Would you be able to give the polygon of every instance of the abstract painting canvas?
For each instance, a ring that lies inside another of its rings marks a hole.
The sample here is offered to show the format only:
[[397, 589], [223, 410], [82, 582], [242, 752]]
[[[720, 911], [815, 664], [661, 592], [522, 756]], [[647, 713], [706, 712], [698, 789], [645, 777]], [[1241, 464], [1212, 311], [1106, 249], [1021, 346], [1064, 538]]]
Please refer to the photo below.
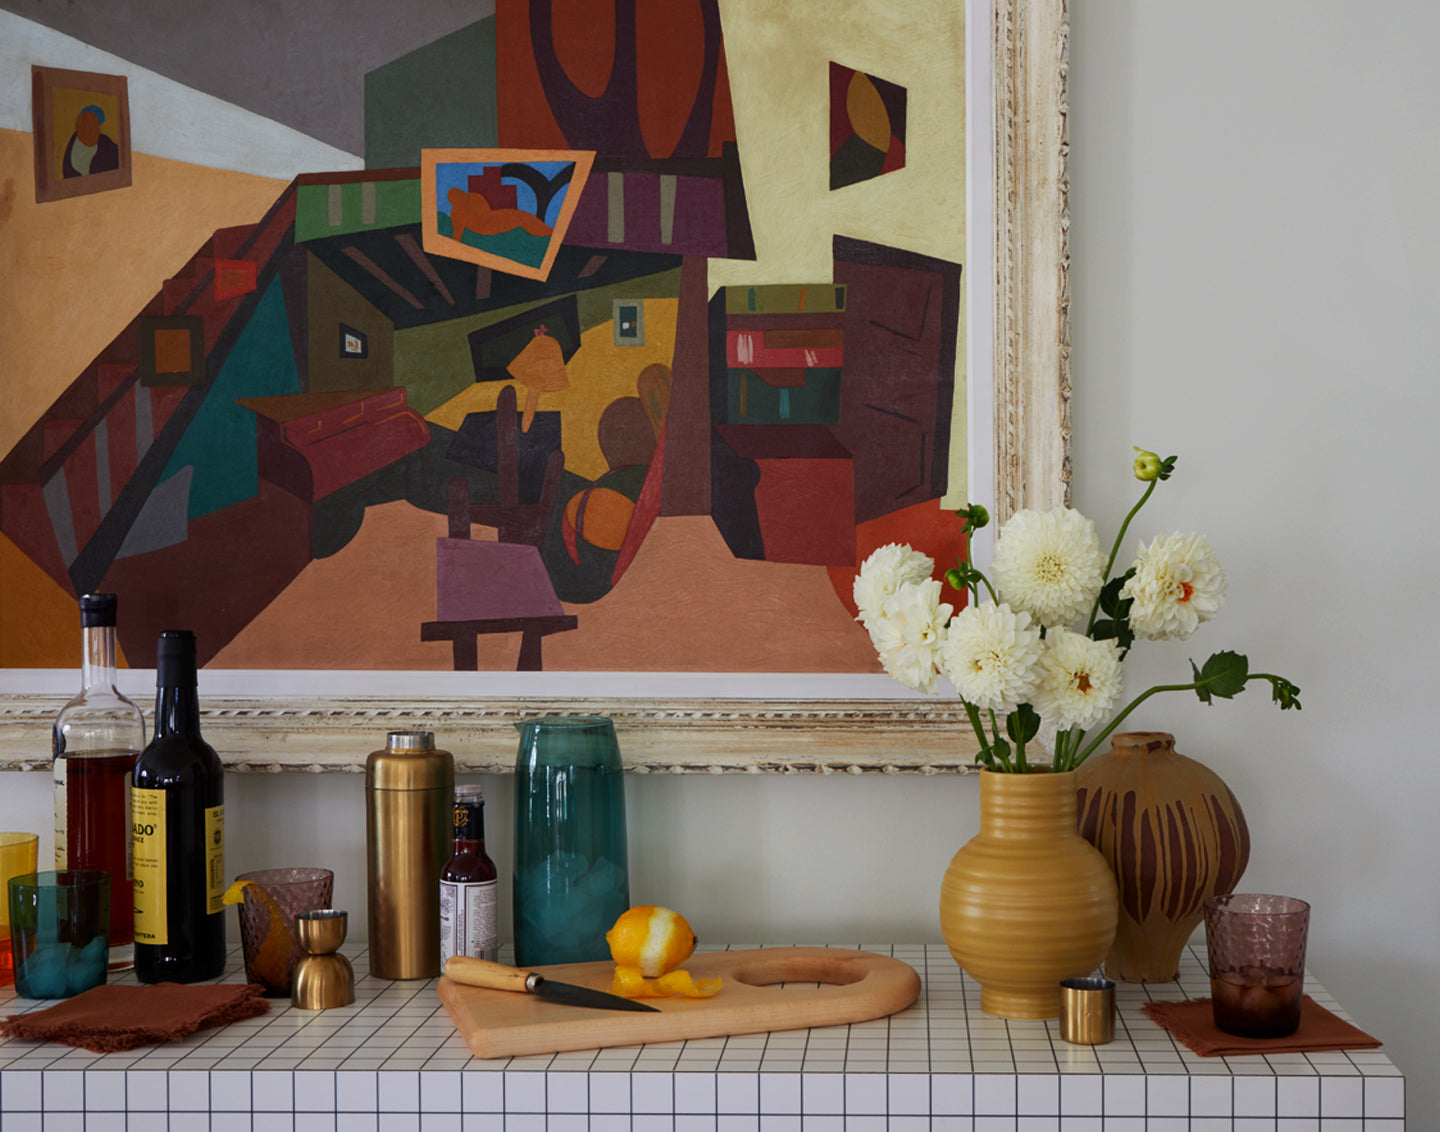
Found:
[[[80, 264], [122, 314], [105, 349], [54, 385], [0, 453], [0, 661], [13, 668], [70, 667], [74, 644], [46, 628], [85, 591], [117, 592], [125, 663], [150, 667], [159, 630], [191, 626], [210, 669], [775, 673], [878, 673], [879, 665], [849, 594], [858, 563], [885, 541], [915, 542], [944, 561], [966, 553], [954, 509], [967, 501], [964, 6], [897, 0], [882, 21], [824, 3], [495, 0], [494, 12], [442, 43], [398, 54], [373, 72], [363, 104], [366, 168], [299, 173], [257, 215], [240, 212], [149, 282], [118, 260]], [[90, 184], [112, 157], [94, 129], [128, 162], [126, 88], [50, 77], [35, 136], [38, 190], [54, 191], [87, 158]], [[90, 224], [114, 220], [97, 199]]]

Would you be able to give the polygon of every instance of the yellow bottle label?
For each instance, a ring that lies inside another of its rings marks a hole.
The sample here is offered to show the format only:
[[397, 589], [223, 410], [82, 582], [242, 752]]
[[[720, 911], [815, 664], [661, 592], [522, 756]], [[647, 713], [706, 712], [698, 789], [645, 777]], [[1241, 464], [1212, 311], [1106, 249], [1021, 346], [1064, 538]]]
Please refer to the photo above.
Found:
[[132, 845], [134, 888], [134, 929], [136, 942], [154, 945], [168, 944], [166, 888], [166, 790], [137, 788], [131, 791]]
[[206, 876], [207, 880], [207, 914], [223, 913], [223, 896], [225, 889], [224, 844], [224, 804], [205, 809]]

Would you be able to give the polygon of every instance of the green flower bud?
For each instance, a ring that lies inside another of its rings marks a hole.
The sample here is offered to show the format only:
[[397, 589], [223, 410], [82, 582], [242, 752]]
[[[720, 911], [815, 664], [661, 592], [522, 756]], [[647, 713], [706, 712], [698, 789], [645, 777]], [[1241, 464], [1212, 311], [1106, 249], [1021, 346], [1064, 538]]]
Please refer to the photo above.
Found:
[[966, 507], [956, 511], [957, 516], [964, 520], [964, 529], [968, 534], [981, 529], [989, 524], [989, 515], [987, 509], [981, 505], [972, 503]]
[[1135, 478], [1141, 482], [1150, 482], [1162, 476], [1163, 462], [1157, 454], [1140, 448], [1136, 446], [1133, 450], [1137, 453], [1133, 467]]

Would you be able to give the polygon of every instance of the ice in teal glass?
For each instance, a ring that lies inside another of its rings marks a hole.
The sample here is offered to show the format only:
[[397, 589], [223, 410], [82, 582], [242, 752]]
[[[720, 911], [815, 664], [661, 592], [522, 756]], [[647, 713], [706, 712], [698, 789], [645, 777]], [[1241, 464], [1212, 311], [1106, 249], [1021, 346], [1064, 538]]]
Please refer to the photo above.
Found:
[[69, 869], [26, 874], [9, 879], [8, 898], [16, 991], [20, 996], [39, 999], [65, 998], [107, 982], [110, 911], [110, 874], [102, 870]]
[[629, 906], [628, 867], [622, 761], [612, 721], [605, 717], [540, 717], [515, 724], [521, 735], [516, 763], [513, 904], [516, 964], [522, 967], [609, 959], [605, 933]]

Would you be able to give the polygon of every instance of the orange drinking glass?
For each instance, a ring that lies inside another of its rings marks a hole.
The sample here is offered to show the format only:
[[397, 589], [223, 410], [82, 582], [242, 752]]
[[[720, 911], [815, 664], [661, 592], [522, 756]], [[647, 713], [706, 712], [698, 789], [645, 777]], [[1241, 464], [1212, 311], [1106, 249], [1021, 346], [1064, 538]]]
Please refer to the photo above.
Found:
[[[12, 877], [36, 872], [38, 860], [38, 834], [19, 832], [0, 832], [0, 893], [8, 892], [8, 882]], [[10, 938], [11, 932], [8, 899], [0, 899], [0, 987], [14, 983], [14, 964]]]

